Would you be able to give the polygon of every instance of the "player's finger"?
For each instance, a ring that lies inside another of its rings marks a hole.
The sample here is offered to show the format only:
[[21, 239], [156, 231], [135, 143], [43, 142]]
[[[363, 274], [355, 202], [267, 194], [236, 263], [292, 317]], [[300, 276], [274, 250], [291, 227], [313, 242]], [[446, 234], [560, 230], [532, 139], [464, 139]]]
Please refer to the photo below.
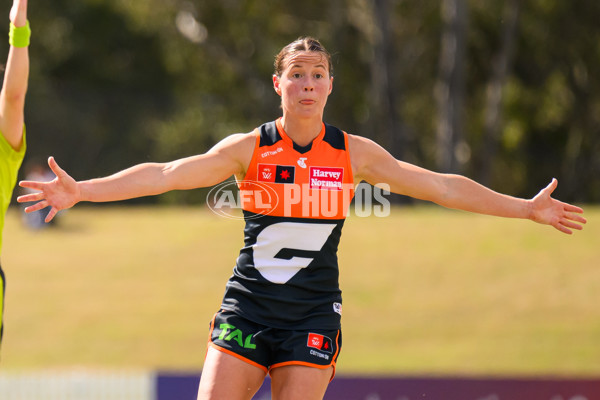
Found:
[[20, 181], [19, 184], [20, 187], [28, 188], [36, 190], [42, 190], [43, 186], [44, 186], [45, 182], [30, 181], [24, 180], [25, 181]]
[[560, 223], [562, 226], [574, 229], [581, 230], [584, 228], [579, 224], [572, 222], [567, 219], [564, 219], [560, 221]]
[[24, 202], [40, 201], [44, 198], [44, 194], [41, 192], [37, 192], [39, 193], [35, 193], [24, 195], [17, 197], [17, 202], [23, 203]]
[[587, 222], [586, 218], [574, 213], [567, 213], [567, 218], [574, 221], [584, 224], [588, 223]]
[[556, 229], [564, 233], [568, 234], [572, 234], [572, 231], [565, 226], [560, 222], [562, 222], [561, 218], [557, 217], [555, 217], [550, 221], [550, 225], [554, 227]]
[[45, 200], [37, 203], [24, 209], [25, 212], [28, 213], [34, 212], [42, 209], [48, 206], [49, 204]]
[[565, 211], [579, 213], [583, 213], [584, 211], [582, 208], [565, 203], [563, 203], [563, 204]]
[[54, 207], [52, 207], [52, 208], [46, 217], [45, 220], [46, 223], [49, 223], [54, 217], [58, 212], [58, 210]]
[[557, 179], [555, 178], [553, 178], [551, 182], [547, 187], [542, 190], [549, 193], [547, 194], [552, 194], [557, 187], [558, 183]]
[[55, 159], [55, 158], [51, 156], [48, 160], [48, 164], [51, 169], [57, 177], [62, 178], [68, 175], [58, 164]]
[[557, 224], [552, 224], [552, 226], [561, 232], [571, 235], [572, 233], [572, 231], [561, 224], [559, 223], [555, 223]]

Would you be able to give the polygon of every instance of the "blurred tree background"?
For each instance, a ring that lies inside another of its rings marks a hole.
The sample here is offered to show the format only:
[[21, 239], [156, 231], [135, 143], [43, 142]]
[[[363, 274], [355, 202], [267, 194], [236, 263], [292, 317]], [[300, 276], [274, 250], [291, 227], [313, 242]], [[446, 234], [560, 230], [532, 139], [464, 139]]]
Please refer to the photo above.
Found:
[[[453, 0], [427, 1], [391, 0], [306, 0], [298, 3], [272, 0], [55, 0], [31, 3], [29, 15], [33, 32], [30, 51], [32, 66], [26, 112], [29, 148], [26, 163], [52, 156], [78, 180], [109, 174], [138, 162], [169, 160], [203, 152], [220, 139], [234, 132], [245, 132], [280, 115], [279, 99], [272, 89], [273, 58], [282, 46], [302, 35], [317, 36], [333, 54], [335, 84], [325, 115], [326, 121], [347, 131], [372, 138], [403, 160], [438, 171], [462, 173], [501, 192], [529, 198], [554, 177], [560, 180], [557, 197], [570, 202], [600, 202], [600, 2], [589, 0], [567, 2], [558, 0], [498, 1]], [[148, 201], [192, 204], [205, 199], [201, 191], [171, 193]], [[9, 1], [0, 6], [3, 30], [8, 31]], [[8, 43], [2, 43], [0, 49], [7, 55]]]

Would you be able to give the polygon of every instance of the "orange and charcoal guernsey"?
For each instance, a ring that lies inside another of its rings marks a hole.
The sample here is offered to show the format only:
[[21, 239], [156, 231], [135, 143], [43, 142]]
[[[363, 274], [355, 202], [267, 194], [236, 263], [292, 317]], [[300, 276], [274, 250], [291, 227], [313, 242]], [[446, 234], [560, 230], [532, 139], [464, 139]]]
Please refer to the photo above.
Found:
[[232, 311], [247, 319], [268, 326], [284, 329], [339, 329], [342, 309], [337, 253], [341, 232], [349, 205], [354, 194], [354, 184], [348, 149], [348, 137], [346, 133], [325, 123], [320, 133], [309, 145], [302, 147], [294, 143], [286, 134], [279, 119], [261, 126], [252, 133], [256, 138], [255, 149], [245, 177], [238, 183], [245, 222], [245, 239], [232, 275], [227, 284], [221, 308]]

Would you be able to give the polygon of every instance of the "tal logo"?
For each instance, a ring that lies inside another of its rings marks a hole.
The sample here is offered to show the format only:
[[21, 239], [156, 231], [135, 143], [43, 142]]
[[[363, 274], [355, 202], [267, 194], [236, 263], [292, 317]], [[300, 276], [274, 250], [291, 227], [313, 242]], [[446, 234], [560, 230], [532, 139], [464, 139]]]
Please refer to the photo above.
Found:
[[307, 166], [305, 162], [308, 159], [305, 157], [300, 157], [297, 162], [300, 167], [305, 169]]
[[234, 326], [229, 324], [220, 324], [219, 328], [222, 330], [218, 338], [219, 340], [232, 341], [237, 342], [240, 347], [253, 350], [256, 349], [256, 344], [252, 343], [253, 338], [253, 334], [246, 335], [245, 341], [242, 331], [238, 329]]

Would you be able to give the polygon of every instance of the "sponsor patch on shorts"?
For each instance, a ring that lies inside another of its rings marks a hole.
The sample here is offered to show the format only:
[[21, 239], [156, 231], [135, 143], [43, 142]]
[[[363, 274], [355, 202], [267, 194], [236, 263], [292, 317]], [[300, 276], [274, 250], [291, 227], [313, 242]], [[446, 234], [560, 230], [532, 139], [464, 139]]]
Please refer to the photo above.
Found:
[[342, 304], [338, 302], [334, 302], [333, 305], [333, 311], [338, 314], [341, 315], [342, 315]]
[[313, 333], [308, 334], [307, 346], [318, 350], [332, 354], [333, 352], [332, 341], [329, 337]]

